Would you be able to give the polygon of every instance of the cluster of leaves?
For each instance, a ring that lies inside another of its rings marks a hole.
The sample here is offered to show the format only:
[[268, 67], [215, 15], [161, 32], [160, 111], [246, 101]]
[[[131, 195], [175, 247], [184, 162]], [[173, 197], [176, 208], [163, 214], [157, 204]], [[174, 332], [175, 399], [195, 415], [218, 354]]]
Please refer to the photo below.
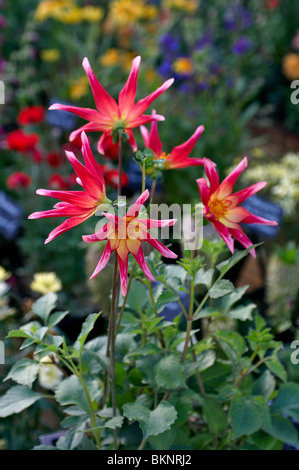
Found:
[[[121, 449], [147, 448], [160, 450], [175, 449], [282, 449], [285, 442], [294, 446], [299, 446], [298, 432], [291, 421], [299, 419], [299, 385], [287, 382], [287, 372], [277, 356], [283, 345], [274, 339], [264, 319], [257, 314], [253, 316], [255, 306], [242, 301], [245, 288], [236, 289], [230, 281], [223, 278], [230, 268], [248, 253], [245, 249], [215, 267], [207, 269], [202, 260], [187, 257], [178, 265], [163, 265], [158, 255], [151, 254], [147, 260], [158, 282], [152, 285], [136, 267], [129, 294], [119, 300], [120, 311], [122, 316], [115, 347], [116, 406], [117, 414], [113, 411], [107, 386], [110, 370], [106, 336], [100, 336], [87, 341], [99, 314], [91, 314], [86, 317], [79, 335], [74, 344], [68, 344], [63, 336], [59, 335], [58, 325], [68, 312], [57, 311], [57, 295], [49, 294], [38, 299], [33, 306], [33, 312], [38, 319], [8, 334], [10, 338], [24, 339], [21, 349], [30, 348], [36, 359], [23, 358], [12, 367], [5, 380], [11, 379], [17, 383], [0, 398], [0, 418], [18, 413], [40, 400], [54, 400], [66, 416], [61, 424], [63, 431], [55, 446], [35, 446], [39, 449], [113, 449], [113, 436], [117, 433], [118, 444]], [[37, 379], [42, 357], [51, 355], [57, 359], [66, 376], [51, 394], [41, 391]], [[185, 357], [182, 352], [186, 339], [185, 326], [190, 320], [190, 310], [184, 301], [190, 292], [189, 284], [193, 278], [194, 289], [200, 286], [206, 293], [194, 301], [193, 320], [196, 328], [191, 328], [189, 348]], [[207, 328], [203, 333], [203, 321], [209, 320], [211, 325], [221, 315], [242, 323], [246, 332], [243, 336], [235, 330]], [[165, 307], [173, 309], [172, 319], [165, 319]]]

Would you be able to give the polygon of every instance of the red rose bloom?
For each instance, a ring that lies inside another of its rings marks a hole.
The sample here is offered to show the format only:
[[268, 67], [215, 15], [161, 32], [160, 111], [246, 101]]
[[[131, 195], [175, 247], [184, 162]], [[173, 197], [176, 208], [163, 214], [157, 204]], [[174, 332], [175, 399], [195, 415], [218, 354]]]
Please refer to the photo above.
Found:
[[15, 172], [10, 175], [7, 179], [7, 187], [11, 189], [17, 189], [26, 188], [31, 185], [32, 180], [30, 176], [23, 172]]
[[36, 134], [27, 134], [19, 129], [11, 132], [7, 135], [6, 139], [7, 147], [11, 150], [18, 151], [22, 153], [25, 153], [33, 150], [39, 141], [39, 136]]
[[19, 125], [23, 126], [40, 123], [44, 118], [45, 113], [45, 109], [41, 106], [31, 106], [21, 110], [18, 116], [17, 122], [18, 120]]

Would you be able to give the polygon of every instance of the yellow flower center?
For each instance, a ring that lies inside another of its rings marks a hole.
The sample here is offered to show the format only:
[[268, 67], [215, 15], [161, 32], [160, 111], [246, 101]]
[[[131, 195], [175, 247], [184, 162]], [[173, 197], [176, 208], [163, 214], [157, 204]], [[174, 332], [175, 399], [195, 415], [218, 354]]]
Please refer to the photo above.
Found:
[[214, 199], [213, 201], [212, 197], [209, 204], [209, 215], [213, 214], [217, 219], [224, 217], [227, 212], [228, 207], [228, 203], [224, 200]]

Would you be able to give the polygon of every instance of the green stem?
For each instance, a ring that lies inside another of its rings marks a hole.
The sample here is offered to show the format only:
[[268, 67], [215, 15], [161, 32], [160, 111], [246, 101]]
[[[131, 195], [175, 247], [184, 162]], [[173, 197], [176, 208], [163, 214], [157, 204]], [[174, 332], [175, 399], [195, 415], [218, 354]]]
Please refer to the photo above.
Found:
[[[153, 283], [149, 282], [147, 284], [149, 292], [150, 297], [155, 314], [156, 318], [158, 318], [159, 317], [158, 312], [155, 306], [155, 302], [152, 289], [152, 284]], [[166, 349], [166, 346], [164, 336], [161, 330], [158, 331], [159, 337], [159, 338], [162, 349]]]
[[121, 323], [122, 318], [125, 308], [127, 299], [131, 285], [133, 279], [134, 271], [138, 262], [134, 261], [130, 275], [128, 282], [127, 291], [127, 292], [123, 300], [122, 306], [120, 312], [118, 322], [116, 328], [115, 336], [117, 336]]
[[[110, 367], [109, 367], [111, 386], [111, 391], [112, 405], [113, 417], [117, 416], [116, 415], [116, 392], [115, 369], [115, 349], [116, 333], [115, 335], [116, 327], [116, 322], [117, 300], [117, 277], [118, 273], [117, 252], [115, 254], [114, 269], [114, 273], [112, 291], [112, 296], [110, 318], [109, 326], [110, 334]], [[118, 449], [117, 448], [117, 433], [116, 429], [113, 430], [114, 442], [114, 450]]]

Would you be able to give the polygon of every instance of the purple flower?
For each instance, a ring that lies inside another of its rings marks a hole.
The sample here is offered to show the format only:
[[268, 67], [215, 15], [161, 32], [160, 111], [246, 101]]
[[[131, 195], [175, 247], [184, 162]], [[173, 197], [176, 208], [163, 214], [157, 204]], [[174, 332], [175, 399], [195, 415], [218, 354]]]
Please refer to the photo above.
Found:
[[197, 41], [195, 44], [195, 48], [198, 50], [204, 49], [205, 47], [213, 44], [212, 40], [212, 36], [210, 32], [207, 32], [203, 34], [202, 35]]
[[253, 20], [252, 13], [247, 9], [240, 5], [230, 5], [226, 10], [224, 16], [224, 23], [226, 30], [233, 31], [237, 29], [244, 29], [248, 28], [253, 24]]
[[238, 38], [234, 44], [232, 49], [234, 54], [239, 55], [241, 55], [251, 50], [253, 45], [251, 40], [246, 36], [244, 36], [239, 38]]
[[168, 33], [166, 33], [160, 37], [160, 41], [161, 47], [164, 53], [169, 54], [176, 54], [179, 52], [180, 46], [180, 39]]
[[172, 69], [172, 67], [171, 62], [165, 61], [163, 62], [162, 62], [158, 68], [158, 73], [163, 77], [169, 77], [173, 74]]

